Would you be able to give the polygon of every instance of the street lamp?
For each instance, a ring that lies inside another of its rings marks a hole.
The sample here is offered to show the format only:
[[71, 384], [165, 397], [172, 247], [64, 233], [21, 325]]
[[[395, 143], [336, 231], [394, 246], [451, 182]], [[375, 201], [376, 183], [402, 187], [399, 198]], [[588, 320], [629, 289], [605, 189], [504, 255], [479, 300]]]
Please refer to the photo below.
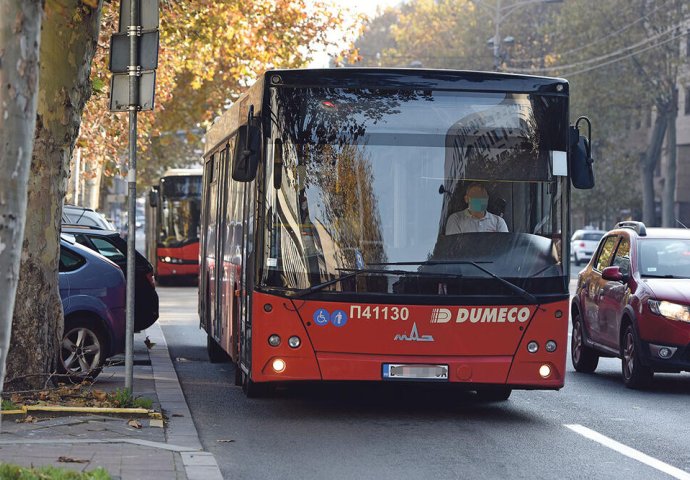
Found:
[[560, 3], [564, 0], [525, 0], [512, 3], [506, 5], [502, 5], [503, 0], [495, 0], [493, 6], [489, 5], [483, 0], [470, 0], [474, 4], [487, 10], [492, 16], [494, 27], [494, 36], [488, 40], [487, 44], [493, 50], [494, 66], [494, 71], [500, 71], [502, 62], [505, 57], [505, 53], [500, 46], [505, 45], [511, 46], [514, 42], [513, 36], [508, 36], [501, 40], [500, 31], [500, 26], [503, 21], [516, 10], [525, 6], [537, 4]]

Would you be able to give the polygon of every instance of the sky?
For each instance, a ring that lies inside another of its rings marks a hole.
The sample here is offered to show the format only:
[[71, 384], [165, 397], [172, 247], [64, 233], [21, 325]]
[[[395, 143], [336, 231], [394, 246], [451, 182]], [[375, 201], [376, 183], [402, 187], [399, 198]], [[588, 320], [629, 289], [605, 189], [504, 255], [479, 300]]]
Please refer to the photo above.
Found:
[[[382, 10], [390, 6], [394, 6], [401, 3], [404, 0], [330, 0], [331, 2], [340, 7], [350, 9], [353, 13], [358, 14], [362, 13], [370, 16], [375, 16], [378, 9]], [[327, 53], [325, 52], [316, 55], [314, 60], [310, 65], [311, 68], [321, 68], [328, 67], [329, 58]]]
[[376, 12], [378, 7], [384, 8], [398, 4], [402, 1], [400, 0], [331, 0], [336, 4], [340, 6], [349, 8], [357, 12], [364, 13], [372, 17]]

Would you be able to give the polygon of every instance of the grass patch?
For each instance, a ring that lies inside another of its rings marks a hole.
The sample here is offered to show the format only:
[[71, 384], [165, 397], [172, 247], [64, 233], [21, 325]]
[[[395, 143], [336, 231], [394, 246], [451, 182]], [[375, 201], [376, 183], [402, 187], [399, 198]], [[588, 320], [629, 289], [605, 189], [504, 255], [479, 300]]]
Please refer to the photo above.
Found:
[[151, 399], [144, 397], [133, 397], [129, 390], [129, 389], [124, 388], [122, 389], [117, 389], [114, 393], [110, 394], [110, 399], [112, 403], [121, 408], [138, 408], [151, 409], [153, 404]]
[[50, 466], [42, 467], [22, 467], [17, 465], [0, 463], [0, 480], [112, 480], [110, 474], [104, 469], [100, 467], [88, 472], [79, 472]]
[[10, 400], [3, 399], [1, 405], [1, 409], [2, 411], [11, 410], [16, 410], [20, 408], [19, 406], [18, 406]]

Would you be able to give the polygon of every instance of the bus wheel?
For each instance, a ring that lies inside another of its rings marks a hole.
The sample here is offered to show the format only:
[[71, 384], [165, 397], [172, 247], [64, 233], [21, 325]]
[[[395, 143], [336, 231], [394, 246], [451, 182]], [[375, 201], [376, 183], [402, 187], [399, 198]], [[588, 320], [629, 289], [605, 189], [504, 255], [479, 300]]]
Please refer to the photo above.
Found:
[[507, 387], [496, 386], [494, 387], [484, 387], [477, 390], [477, 398], [481, 401], [489, 402], [493, 402], [506, 401], [510, 396], [512, 392], [512, 389]]
[[207, 334], [207, 351], [210, 363], [219, 363], [227, 361], [227, 355], [225, 352], [210, 334]]
[[243, 384], [243, 373], [240, 366], [239, 362], [238, 362], [234, 364], [235, 368], [234, 383], [235, 386], [242, 386]]
[[241, 372], [242, 378], [242, 387], [243, 391], [248, 398], [260, 398], [266, 396], [269, 390], [268, 385], [263, 383], [256, 383], [250, 379], [248, 374]]

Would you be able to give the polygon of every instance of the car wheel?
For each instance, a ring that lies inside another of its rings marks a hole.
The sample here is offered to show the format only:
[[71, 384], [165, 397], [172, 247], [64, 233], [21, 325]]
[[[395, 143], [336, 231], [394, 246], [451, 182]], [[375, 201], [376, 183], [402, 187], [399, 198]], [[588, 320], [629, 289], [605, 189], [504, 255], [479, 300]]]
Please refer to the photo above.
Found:
[[578, 257], [577, 253], [575, 253], [574, 256], [574, 263], [576, 266], [580, 266], [582, 262], [580, 260]]
[[653, 377], [653, 370], [641, 364], [638, 348], [638, 340], [633, 326], [629, 324], [626, 328], [623, 337], [621, 346], [622, 372], [624, 383], [626, 387], [636, 389], [643, 388], [649, 386]]
[[65, 325], [57, 365], [58, 372], [74, 383], [79, 383], [85, 380], [93, 380], [99, 375], [106, 358], [105, 336], [99, 328], [94, 327], [93, 322], [83, 319], [67, 319]]
[[574, 315], [571, 342], [571, 361], [576, 371], [583, 373], [593, 373], [596, 369], [598, 365], [599, 357], [595, 350], [587, 346], [584, 341], [584, 336], [582, 320], [579, 311]]
[[500, 386], [493, 387], [484, 387], [476, 390], [477, 395], [477, 399], [484, 402], [499, 402], [508, 400], [512, 392], [511, 388]]
[[227, 354], [211, 335], [207, 333], [207, 351], [210, 363], [219, 363], [226, 362], [228, 358]]

